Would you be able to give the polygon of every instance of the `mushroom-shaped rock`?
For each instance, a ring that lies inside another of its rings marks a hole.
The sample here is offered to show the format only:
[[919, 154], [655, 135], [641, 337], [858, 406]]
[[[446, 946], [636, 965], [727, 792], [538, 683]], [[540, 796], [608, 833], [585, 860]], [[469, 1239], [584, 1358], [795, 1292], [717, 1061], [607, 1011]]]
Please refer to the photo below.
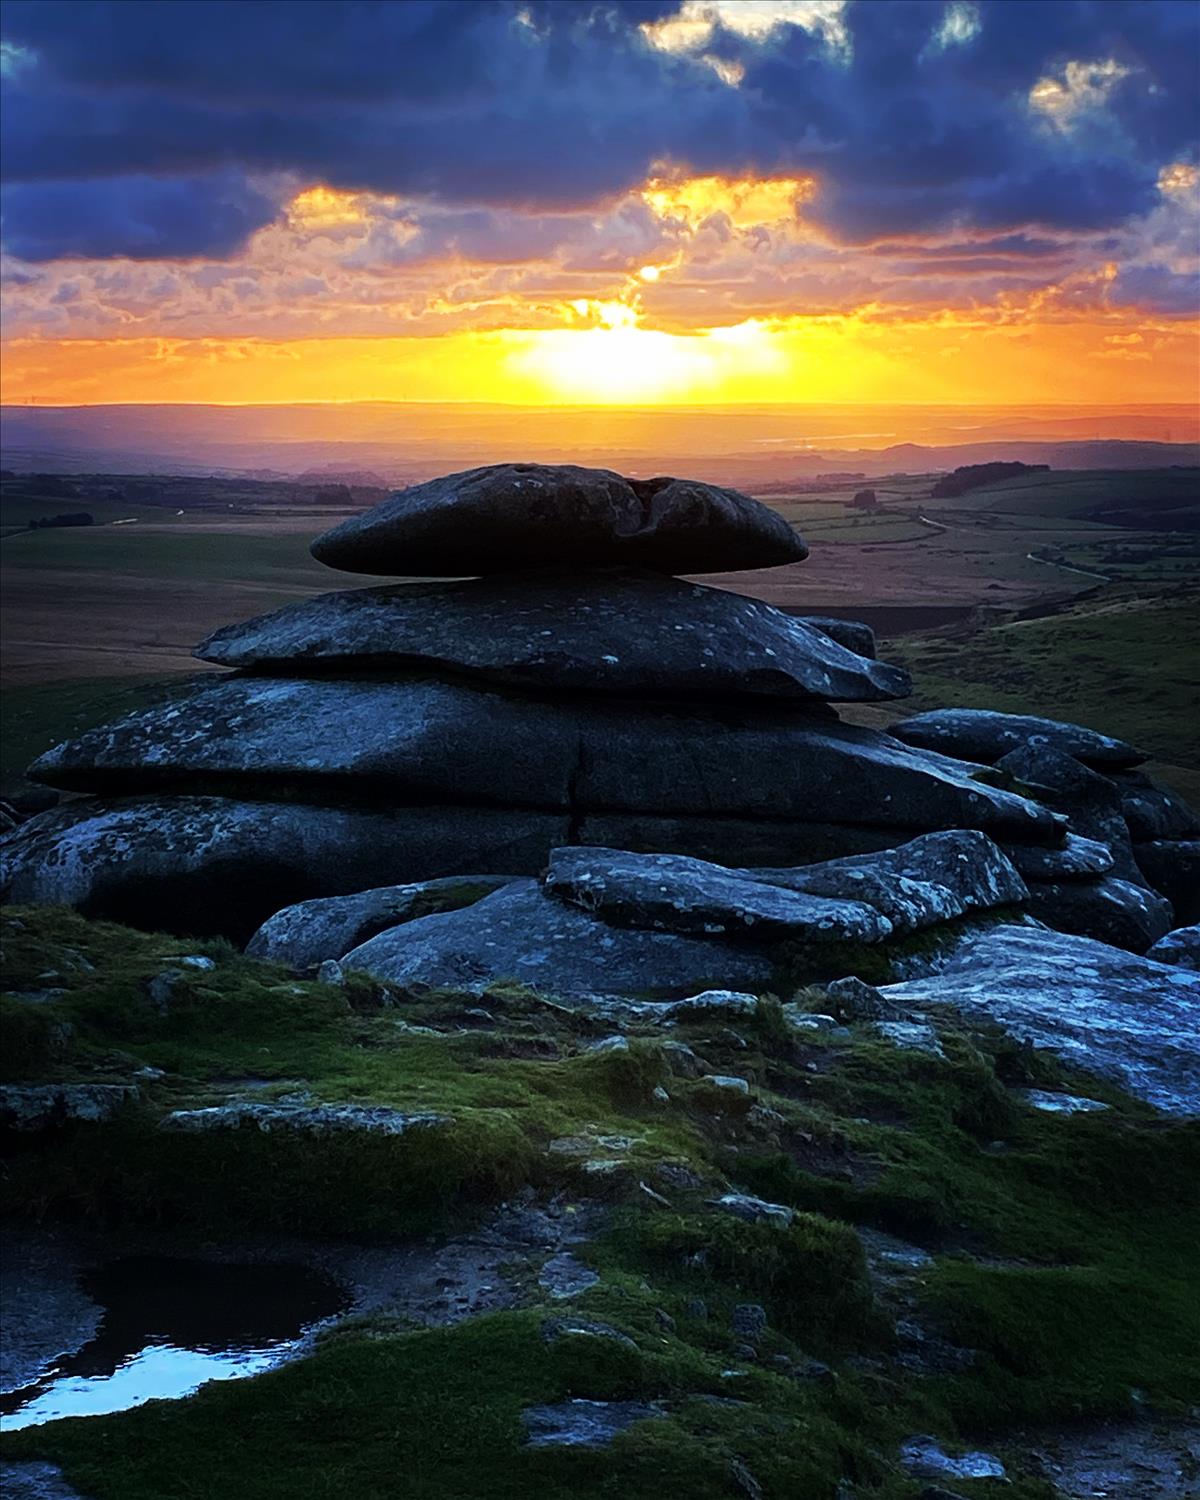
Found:
[[317, 560], [344, 571], [386, 576], [457, 577], [525, 569], [623, 564], [682, 574], [765, 568], [800, 561], [808, 554], [804, 542], [777, 513], [737, 491], [677, 478], [629, 479], [606, 469], [510, 462], [448, 475], [399, 491], [369, 511], [348, 519], [316, 539], [311, 550]]

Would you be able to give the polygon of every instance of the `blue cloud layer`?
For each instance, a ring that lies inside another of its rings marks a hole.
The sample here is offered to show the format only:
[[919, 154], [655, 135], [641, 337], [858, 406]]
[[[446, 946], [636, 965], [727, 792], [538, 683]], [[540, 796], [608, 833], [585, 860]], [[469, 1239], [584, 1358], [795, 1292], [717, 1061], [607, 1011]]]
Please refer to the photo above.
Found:
[[[943, 45], [944, 0], [850, 0], [843, 15], [847, 48], [795, 24], [762, 39], [718, 26], [704, 50], [744, 71], [740, 87], [729, 87], [704, 60], [654, 50], [638, 27], [674, 15], [679, 0], [402, 0], [310, 0], [244, 4], [242, 0], [7, 0], [2, 33], [17, 60], [3, 83], [4, 243], [19, 258], [229, 256], [277, 212], [288, 193], [310, 184], [551, 211], [594, 201], [637, 184], [663, 159], [697, 172], [818, 172], [823, 190], [807, 212], [847, 244], [936, 231], [1105, 230], [1151, 208], [1161, 166], [1196, 154], [1200, 7], [1174, 0], [979, 0], [975, 33]], [[1028, 106], [1028, 92], [1041, 78], [1061, 78], [1068, 62], [1115, 63], [1122, 70], [1101, 101], [1056, 124]]]

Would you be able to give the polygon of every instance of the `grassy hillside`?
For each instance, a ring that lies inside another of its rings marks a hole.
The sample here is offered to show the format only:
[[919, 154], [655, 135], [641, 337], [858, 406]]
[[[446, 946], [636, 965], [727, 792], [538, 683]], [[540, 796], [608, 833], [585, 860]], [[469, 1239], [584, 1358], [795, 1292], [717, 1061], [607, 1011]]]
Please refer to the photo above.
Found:
[[1058, 615], [1000, 625], [953, 637], [910, 637], [884, 643], [883, 654], [912, 670], [916, 692], [905, 708], [913, 712], [941, 706], [984, 707], [1013, 712], [1032, 712], [1076, 722], [1128, 739], [1160, 759], [1200, 771], [1200, 590], [1192, 589], [1146, 598], [1122, 590], [1079, 604]]

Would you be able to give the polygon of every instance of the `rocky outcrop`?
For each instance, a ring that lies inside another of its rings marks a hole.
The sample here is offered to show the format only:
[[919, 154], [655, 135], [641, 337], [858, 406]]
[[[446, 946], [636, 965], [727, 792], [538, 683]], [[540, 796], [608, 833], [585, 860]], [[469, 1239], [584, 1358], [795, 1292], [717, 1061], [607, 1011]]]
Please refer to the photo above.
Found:
[[20, 827], [3, 850], [4, 891], [9, 901], [74, 906], [87, 913], [153, 929], [248, 939], [261, 923], [286, 906], [319, 895], [343, 895], [374, 887], [452, 876], [464, 870], [501, 874], [541, 868], [549, 849], [569, 837], [565, 815], [448, 806], [395, 808], [182, 796], [75, 801]]
[[907, 743], [973, 761], [994, 763], [1010, 752], [1023, 747], [1046, 748], [1068, 755], [1087, 765], [1116, 768], [1133, 766], [1147, 759], [1146, 755], [1124, 742], [1083, 727], [1036, 716], [1008, 714], [989, 710], [963, 709], [940, 709], [907, 718], [891, 725], [891, 733]]
[[936, 974], [884, 987], [882, 994], [910, 1012], [944, 1004], [995, 1025], [1117, 1085], [1170, 1114], [1200, 1114], [1200, 974], [1131, 954], [1121, 948], [1036, 926], [1000, 925], [966, 934]]
[[609, 470], [510, 462], [456, 473], [402, 490], [364, 514], [351, 518], [316, 539], [311, 548], [317, 560], [345, 572], [451, 578], [515, 570], [619, 564], [685, 574], [769, 567], [800, 561], [808, 554], [804, 543], [777, 513], [737, 491], [677, 478], [627, 479]]
[[282, 673], [450, 671], [518, 688], [660, 698], [770, 698], [830, 701], [869, 701], [902, 697], [912, 688], [906, 671], [874, 660], [874, 640], [866, 626], [841, 632], [855, 640], [865, 631], [871, 655], [760, 601], [643, 570], [611, 570], [506, 575], [463, 581], [344, 591], [323, 595], [218, 631], [196, 649], [198, 658], [224, 666]]
[[875, 943], [889, 934], [892, 925], [864, 902], [800, 893], [759, 880], [752, 871], [737, 872], [697, 859], [666, 855], [638, 855], [615, 850], [567, 848], [554, 850], [543, 886], [548, 894], [616, 925], [657, 930], [713, 934], [744, 933], [808, 941], [852, 940]]
[[[1028, 717], [952, 711], [903, 721], [904, 739], [840, 720], [832, 704], [904, 695], [907, 675], [877, 660], [867, 627], [817, 616], [807, 621], [734, 594], [681, 581], [671, 573], [799, 560], [807, 549], [777, 514], [734, 492], [680, 480], [627, 481], [608, 471], [516, 464], [451, 476], [405, 491], [317, 540], [316, 555], [352, 570], [486, 577], [355, 590], [322, 596], [215, 633], [199, 653], [236, 671], [183, 697], [90, 731], [40, 757], [31, 774], [65, 793], [89, 793], [15, 828], [0, 853], [0, 888], [13, 901], [62, 902], [137, 925], [246, 938], [272, 917], [256, 945], [299, 966], [345, 956], [424, 907], [390, 889], [460, 876], [536, 876], [558, 846], [600, 845], [628, 858], [625, 894], [649, 924], [653, 881], [628, 895], [638, 856], [683, 857], [721, 867], [681, 896], [679, 863], [665, 901], [673, 931], [735, 931], [874, 940], [1024, 897], [1023, 876], [1046, 916], [1143, 947], [1158, 934], [1149, 897], [1141, 923], [1098, 928], [1073, 913], [1112, 908], [1107, 880], [1158, 888], [1177, 902], [1173, 921], [1186, 920], [1187, 810], [1129, 767], [1138, 753], [1093, 731]], [[285, 914], [283, 908], [342, 896], [356, 901]]]
[[423, 983], [482, 991], [499, 980], [515, 980], [568, 997], [619, 996], [676, 1001], [653, 1012], [663, 1026], [686, 1014], [744, 1015], [755, 1010], [755, 995], [771, 983], [794, 945], [878, 944], [891, 937], [1025, 899], [1025, 885], [995, 845], [980, 833], [933, 834], [897, 850], [797, 869], [734, 870], [691, 858], [578, 847], [554, 850], [541, 884], [521, 880], [462, 910], [402, 923], [346, 954], [341, 963], [405, 985]]

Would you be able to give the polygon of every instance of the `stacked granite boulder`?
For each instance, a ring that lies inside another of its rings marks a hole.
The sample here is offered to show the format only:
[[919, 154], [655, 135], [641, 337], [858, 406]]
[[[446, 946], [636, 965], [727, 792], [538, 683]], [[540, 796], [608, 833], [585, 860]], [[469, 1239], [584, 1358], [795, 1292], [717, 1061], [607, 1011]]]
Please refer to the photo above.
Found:
[[1014, 861], [1031, 888], [1029, 911], [1053, 927], [1144, 953], [1177, 923], [1194, 922], [1200, 915], [1200, 820], [1182, 799], [1135, 768], [1149, 758], [1130, 744], [1083, 727], [1033, 716], [964, 709], [944, 709], [914, 716], [891, 725], [890, 732], [907, 744], [990, 765], [1026, 794], [1070, 819], [1065, 848], [1048, 854], [1038, 850], [1013, 851]]
[[682, 581], [677, 575], [799, 563], [808, 549], [780, 516], [737, 492], [677, 479], [628, 480], [606, 470], [509, 464], [449, 476], [402, 492], [318, 538], [312, 552], [335, 569], [436, 580], [327, 594], [215, 633], [197, 655], [235, 670], [183, 700], [136, 713], [47, 752], [30, 771], [36, 781], [86, 796], [21, 825], [5, 842], [3, 882], [9, 900], [63, 903], [144, 926], [245, 938], [268, 916], [295, 902], [459, 875], [536, 875], [556, 846], [587, 845], [782, 868], [896, 847], [934, 830], [980, 830], [1056, 878], [1103, 858], [1078, 840], [1064, 842], [1062, 814], [1005, 788], [995, 771], [840, 720], [832, 703], [894, 700], [910, 689], [906, 674], [836, 640], [868, 647], [864, 627], [810, 623], [733, 593]]

